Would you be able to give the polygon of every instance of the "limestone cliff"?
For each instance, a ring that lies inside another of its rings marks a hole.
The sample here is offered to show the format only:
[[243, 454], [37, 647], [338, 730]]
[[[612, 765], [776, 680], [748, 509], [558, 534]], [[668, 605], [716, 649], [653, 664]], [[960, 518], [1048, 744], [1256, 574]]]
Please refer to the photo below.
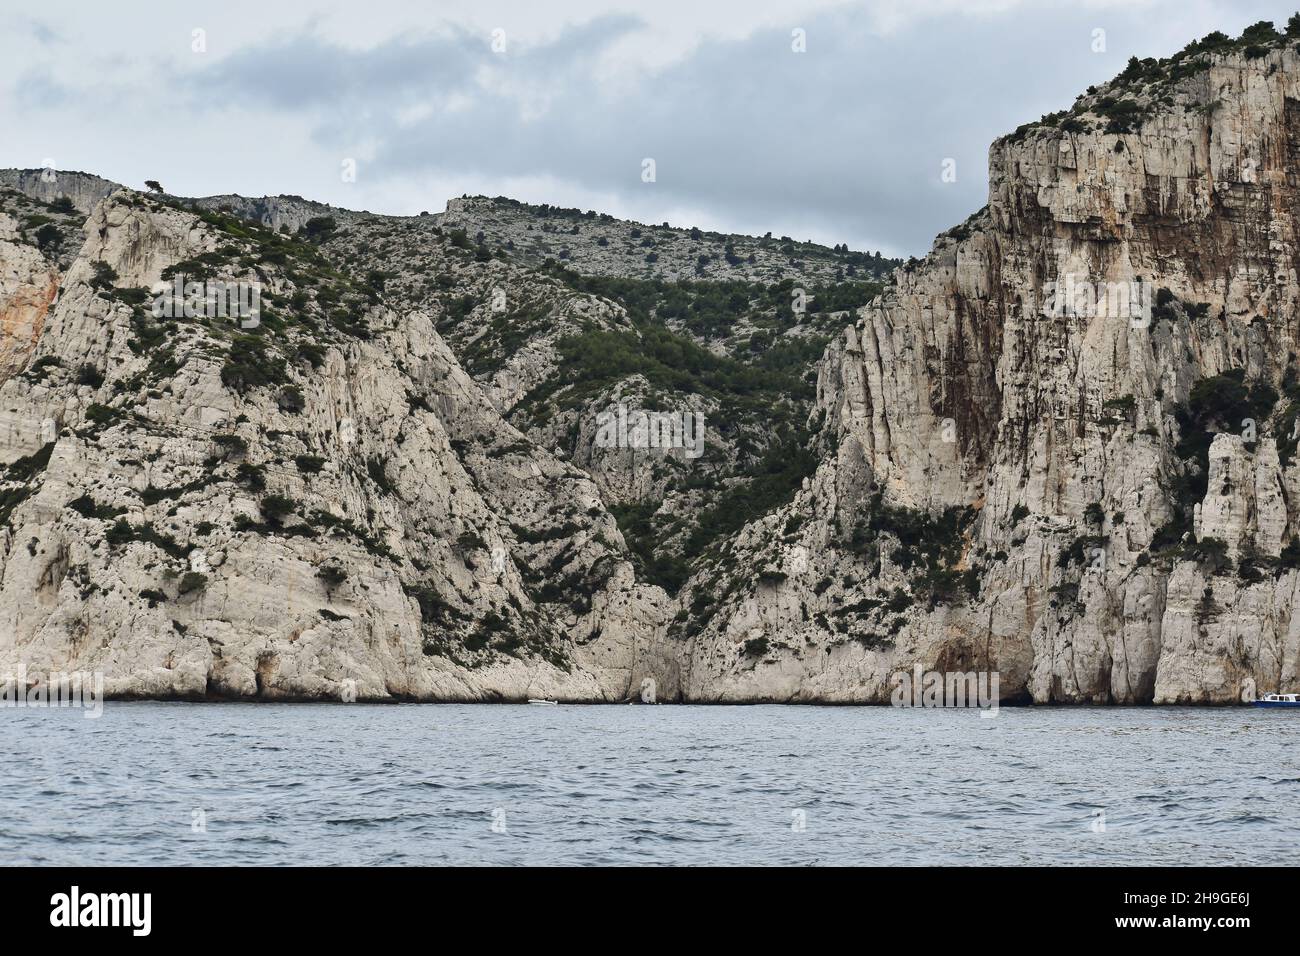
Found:
[[[31, 354], [25, 371], [0, 384], [0, 446], [7, 465], [0, 579], [0, 670], [104, 671], [108, 693], [117, 695], [462, 700], [555, 696], [584, 700], [622, 700], [651, 668], [671, 694], [673, 666], [655, 661], [664, 616], [662, 591], [635, 583], [615, 524], [587, 476], [533, 445], [502, 420], [420, 312], [399, 315], [329, 271], [311, 248], [212, 214], [208, 218], [121, 191], [98, 204], [86, 224], [85, 243], [52, 299], [50, 269], [3, 245], [7, 267], [24, 269], [4, 290], [5, 355]], [[256, 276], [265, 288], [261, 325], [249, 332], [223, 318], [155, 318], [144, 294], [171, 267], [205, 263], [234, 280]], [[13, 217], [0, 212], [0, 238], [15, 229]], [[322, 311], [334, 301], [346, 305], [347, 319]]]
[[[445, 213], [403, 218], [350, 212], [296, 198], [145, 196], [85, 174], [2, 172], [0, 176], [0, 586], [0, 671], [103, 670], [111, 694], [190, 697], [627, 700], [651, 679], [661, 700], [886, 702], [898, 670], [997, 670], [1003, 699], [1047, 703], [1232, 703], [1262, 691], [1298, 689], [1300, 560], [1299, 182], [1300, 58], [1290, 40], [1255, 27], [1241, 41], [1213, 35], [1168, 61], [1133, 61], [1117, 80], [992, 144], [988, 206], [937, 239], [929, 256], [897, 269], [888, 287], [869, 281], [879, 256], [648, 226], [502, 200], [453, 200]], [[705, 456], [599, 445], [595, 415], [612, 403], [705, 414]], [[255, 328], [212, 315], [161, 317], [151, 310], [154, 283], [180, 276], [259, 284], [264, 309]]]
[[1300, 472], [1294, 460], [1297, 409], [1298, 259], [1296, 154], [1300, 147], [1300, 58], [1288, 41], [1249, 47], [1204, 42], [1171, 62], [1137, 61], [1114, 83], [992, 145], [988, 207], [948, 234], [845, 331], [821, 364], [818, 404], [834, 429], [826, 460], [797, 500], [736, 541], [728, 566], [773, 569], [738, 581], [731, 570], [705, 571], [701, 589], [732, 593], [695, 640], [686, 692], [695, 699], [888, 699], [888, 675], [919, 661], [927, 667], [998, 670], [1003, 694], [1042, 702], [1229, 703], [1255, 691], [1296, 690], [1300, 627], [1296, 606]]

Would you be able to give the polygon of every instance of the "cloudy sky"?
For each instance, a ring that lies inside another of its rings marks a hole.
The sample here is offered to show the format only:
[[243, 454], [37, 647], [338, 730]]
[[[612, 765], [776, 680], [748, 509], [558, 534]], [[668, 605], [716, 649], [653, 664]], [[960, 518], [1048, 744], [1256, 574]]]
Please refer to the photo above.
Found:
[[[352, 208], [399, 214], [441, 210], [448, 196], [482, 193], [603, 211], [634, 219], [760, 234], [766, 231], [898, 255], [924, 253], [934, 236], [986, 202], [986, 150], [992, 138], [1071, 102], [1086, 86], [1115, 76], [1130, 56], [1167, 55], [1216, 28], [1234, 34], [1260, 18], [1282, 25], [1298, 4], [1246, 0], [655, 0], [473, 1], [344, 0], [86, 3], [82, 0], [0, 1], [0, 166], [82, 169], [137, 187], [150, 178], [183, 195], [292, 193]], [[655, 181], [643, 182], [644, 160], [655, 160]], [[945, 160], [955, 162], [955, 182], [942, 180]], [[346, 162], [355, 163], [355, 181], [345, 181]]]

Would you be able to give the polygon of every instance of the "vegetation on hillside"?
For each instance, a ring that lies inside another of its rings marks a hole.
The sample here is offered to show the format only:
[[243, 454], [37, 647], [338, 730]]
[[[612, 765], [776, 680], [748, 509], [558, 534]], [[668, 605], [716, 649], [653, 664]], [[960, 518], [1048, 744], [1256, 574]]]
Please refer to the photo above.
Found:
[[[1103, 95], [1093, 86], [1069, 109], [1044, 115], [1039, 120], [1024, 124], [1006, 138], [1011, 142], [1019, 141], [1035, 130], [1047, 128], [1069, 133], [1082, 133], [1101, 129], [1108, 133], [1131, 133], [1158, 110], [1173, 105], [1173, 89], [1180, 81], [1207, 70], [1212, 57], [1240, 53], [1248, 59], [1258, 59], [1285, 44], [1300, 41], [1300, 12], [1290, 17], [1282, 32], [1270, 21], [1261, 20], [1247, 27], [1239, 37], [1233, 38], [1215, 30], [1167, 58], [1130, 58], [1124, 70], [1111, 81]], [[1215, 100], [1202, 105], [1207, 112], [1216, 108]]]

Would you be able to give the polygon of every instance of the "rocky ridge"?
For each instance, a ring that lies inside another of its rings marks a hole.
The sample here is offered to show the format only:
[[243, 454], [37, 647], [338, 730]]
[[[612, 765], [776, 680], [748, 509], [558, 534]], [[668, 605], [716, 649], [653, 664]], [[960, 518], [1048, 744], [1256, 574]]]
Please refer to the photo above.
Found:
[[458, 229], [491, 247], [506, 247], [517, 261], [537, 268], [548, 260], [564, 261], [585, 275], [657, 277], [673, 281], [690, 279], [776, 281], [795, 275], [809, 282], [850, 278], [881, 279], [898, 263], [877, 253], [852, 252], [844, 245], [830, 249], [810, 241], [800, 242], [786, 236], [753, 237], [671, 227], [667, 222], [654, 226], [620, 219], [592, 211], [528, 204], [501, 197], [467, 196], [448, 200], [445, 211], [430, 217], [435, 225], [448, 230]]

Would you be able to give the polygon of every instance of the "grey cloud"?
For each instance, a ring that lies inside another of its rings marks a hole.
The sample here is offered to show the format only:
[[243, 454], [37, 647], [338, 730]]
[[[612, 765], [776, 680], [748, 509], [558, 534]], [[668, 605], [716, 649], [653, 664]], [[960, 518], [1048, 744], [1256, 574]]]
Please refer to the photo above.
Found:
[[[1085, 85], [1117, 74], [1131, 51], [1146, 55], [1172, 52], [1151, 47], [1151, 10], [1105, 9], [1111, 52], [1099, 57], [1090, 46], [1101, 12], [1052, 4], [1001, 16], [948, 15], [914, 23], [885, 38], [874, 32], [862, 11], [845, 11], [805, 19], [809, 52], [792, 53], [788, 29], [760, 31], [741, 41], [706, 41], [674, 64], [615, 90], [603, 89], [596, 78], [602, 55], [640, 28], [634, 19], [612, 16], [566, 27], [553, 41], [532, 46], [511, 42], [507, 55], [491, 53], [488, 36], [453, 27], [422, 36], [396, 38], [365, 50], [348, 49], [312, 33], [236, 53], [189, 78], [189, 94], [202, 104], [244, 106], [310, 116], [316, 143], [343, 156], [359, 142], [378, 144], [367, 174], [397, 183], [427, 175], [468, 173], [491, 178], [547, 177], [619, 197], [635, 208], [699, 208], [717, 220], [780, 230], [785, 223], [815, 223], [822, 237], [895, 253], [922, 253], [934, 234], [958, 222], [986, 201], [986, 151], [992, 138], [1046, 112], [1068, 106]], [[655, 158], [659, 181], [648, 186], [640, 178], [642, 158]], [[957, 182], [939, 181], [944, 159], [956, 162]], [[412, 121], [409, 109], [426, 106], [428, 113]]]
[[60, 83], [48, 68], [38, 68], [26, 71], [15, 84], [15, 99], [26, 108], [38, 110], [55, 110], [66, 106], [77, 101], [77, 93]]
[[[980, 82], [953, 85], [950, 70], [917, 69], [916, 63], [961, 63], [980, 34], [920, 31], [886, 40], [868, 33], [864, 21], [841, 15], [807, 23], [809, 53], [792, 53], [788, 32], [764, 31], [741, 42], [707, 42], [687, 58], [615, 95], [598, 89], [590, 71], [598, 56], [637, 25], [620, 17], [568, 29], [553, 43], [502, 58], [490, 53], [485, 37], [455, 31], [418, 40], [393, 41], [363, 52], [349, 51], [312, 36], [238, 54], [197, 79], [195, 92], [210, 101], [237, 99], [291, 110], [314, 109], [318, 142], [341, 150], [362, 139], [381, 143], [370, 174], [391, 177], [471, 170], [504, 178], [545, 175], [642, 200], [649, 189], [666, 204], [708, 209], [754, 222], [822, 221], [846, 239], [868, 236], [893, 249], [921, 250], [933, 234], [984, 203], [984, 152], [999, 119], [969, 102], [983, 98]], [[422, 122], [405, 125], [399, 111], [419, 98], [440, 105], [455, 96], [469, 101], [457, 110], [436, 109]], [[939, 189], [940, 163], [949, 156], [958, 161], [958, 182]], [[524, 118], [530, 92], [550, 91], [541, 117]], [[649, 186], [639, 179], [643, 157], [655, 158], [659, 181]], [[505, 90], [479, 84], [479, 70], [488, 70]], [[944, 110], [953, 99], [967, 100], [965, 109]]]
[[49, 46], [63, 41], [63, 36], [45, 22], [35, 19], [28, 19], [25, 24], [31, 36], [44, 46]]
[[523, 71], [535, 82], [547, 83], [585, 73], [595, 55], [640, 24], [627, 17], [606, 17], [566, 30], [557, 40], [530, 48], [516, 46], [507, 35], [504, 55], [491, 51], [490, 37], [451, 24], [436, 32], [416, 36], [404, 35], [359, 52], [330, 42], [311, 32], [280, 43], [241, 50], [191, 79], [190, 91], [203, 104], [238, 104], [294, 110], [308, 108], [333, 110], [344, 104], [352, 111], [391, 116], [396, 109], [428, 99], [437, 100], [478, 89], [476, 78], [479, 69], [500, 69], [506, 64], [523, 64]]
[[216, 67], [194, 77], [190, 88], [198, 107], [238, 104], [279, 110], [326, 109], [372, 104], [381, 112], [431, 94], [445, 95], [462, 87], [474, 66], [474, 51], [465, 33], [455, 29], [446, 37], [416, 41], [394, 39], [360, 53], [325, 42], [315, 35], [303, 35], [278, 44], [242, 50], [220, 61]]

